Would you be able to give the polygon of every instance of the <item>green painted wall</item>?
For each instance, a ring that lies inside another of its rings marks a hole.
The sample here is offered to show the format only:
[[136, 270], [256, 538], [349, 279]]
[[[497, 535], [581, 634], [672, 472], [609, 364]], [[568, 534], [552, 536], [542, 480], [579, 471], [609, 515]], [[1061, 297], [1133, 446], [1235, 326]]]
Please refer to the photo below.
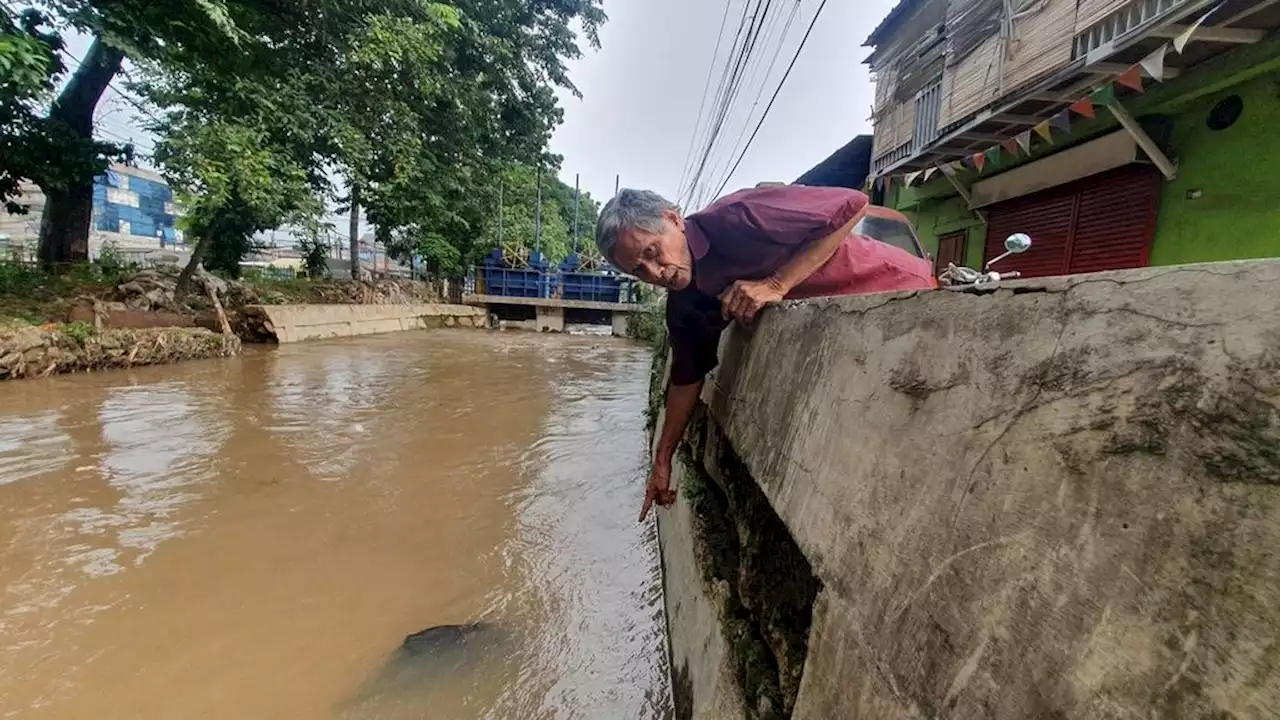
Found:
[[[1166, 184], [1161, 197], [1156, 234], [1150, 264], [1163, 265], [1280, 256], [1280, 75], [1267, 75], [1195, 101], [1176, 110], [1173, 144], [1179, 158], [1178, 178]], [[1243, 99], [1243, 114], [1233, 127], [1212, 132], [1205, 123], [1211, 108], [1221, 99], [1235, 93]], [[1189, 199], [1193, 190], [1201, 193], [1199, 199]]]

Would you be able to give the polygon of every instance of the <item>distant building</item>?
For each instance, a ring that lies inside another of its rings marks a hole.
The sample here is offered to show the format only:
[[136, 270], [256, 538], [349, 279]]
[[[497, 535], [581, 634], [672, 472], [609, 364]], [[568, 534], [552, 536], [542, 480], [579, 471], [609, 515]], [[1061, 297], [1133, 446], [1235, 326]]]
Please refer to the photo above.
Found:
[[[188, 250], [181, 231], [175, 225], [182, 212], [174, 203], [172, 191], [159, 174], [145, 169], [115, 164], [94, 180], [93, 213], [90, 229], [89, 248], [92, 259], [99, 257], [104, 246], [109, 243], [129, 259], [139, 261], [160, 250], [184, 262]], [[0, 211], [0, 244], [7, 254], [18, 254], [30, 260], [34, 260], [46, 198], [37, 185], [26, 183], [22, 186], [23, 194], [19, 201], [29, 207], [26, 215], [10, 215]]]
[[113, 242], [118, 249], [128, 252], [167, 249], [185, 250], [185, 242], [176, 222], [180, 212], [175, 203], [172, 191], [160, 175], [152, 171], [114, 163], [105, 174], [95, 179], [94, 194], [94, 209], [90, 247], [91, 255], [97, 257], [104, 242]]

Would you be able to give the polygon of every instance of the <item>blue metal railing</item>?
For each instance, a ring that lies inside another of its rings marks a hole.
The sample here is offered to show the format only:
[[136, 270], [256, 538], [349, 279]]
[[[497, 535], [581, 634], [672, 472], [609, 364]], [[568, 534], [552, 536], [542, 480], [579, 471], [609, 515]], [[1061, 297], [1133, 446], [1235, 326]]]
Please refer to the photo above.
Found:
[[537, 252], [531, 253], [527, 261], [511, 261], [504, 257], [501, 250], [493, 250], [465, 279], [464, 290], [468, 293], [517, 298], [537, 298], [610, 303], [623, 303], [636, 302], [632, 290], [633, 279], [614, 270], [590, 271], [581, 269], [581, 262], [576, 254], [570, 256], [556, 268], [550, 267], [544, 256]]

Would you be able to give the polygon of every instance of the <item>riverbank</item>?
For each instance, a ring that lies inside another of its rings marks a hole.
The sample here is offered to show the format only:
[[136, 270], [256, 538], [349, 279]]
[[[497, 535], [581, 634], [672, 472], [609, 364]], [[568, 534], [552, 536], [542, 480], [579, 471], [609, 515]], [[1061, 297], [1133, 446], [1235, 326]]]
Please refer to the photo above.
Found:
[[242, 344], [239, 336], [216, 333], [204, 328], [178, 327], [97, 330], [85, 323], [65, 323], [54, 325], [0, 328], [0, 380], [45, 377], [58, 373], [69, 373], [170, 363], [188, 360], [230, 357], [240, 354]]
[[[350, 306], [428, 307], [440, 301], [443, 288], [432, 282], [384, 279], [373, 282], [244, 279], [227, 280], [201, 272], [193, 277], [190, 292], [177, 293], [178, 268], [134, 269], [85, 263], [54, 274], [29, 265], [0, 263], [0, 380], [238, 355], [243, 343], [272, 343], [279, 340], [268, 309], [277, 308], [334, 308], [338, 315], [362, 316], [370, 313], [350, 313]], [[465, 326], [484, 326], [468, 316]], [[352, 328], [344, 335], [367, 334]], [[402, 322], [399, 330], [417, 326]]]

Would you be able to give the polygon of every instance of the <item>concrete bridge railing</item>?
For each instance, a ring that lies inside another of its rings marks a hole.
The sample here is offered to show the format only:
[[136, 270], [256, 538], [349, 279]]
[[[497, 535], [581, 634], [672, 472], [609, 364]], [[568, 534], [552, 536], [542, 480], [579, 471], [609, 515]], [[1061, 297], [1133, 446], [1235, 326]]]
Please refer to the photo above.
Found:
[[912, 718], [1273, 718], [1280, 695], [1280, 263], [1268, 261], [1154, 269], [1028, 282], [983, 295], [942, 292], [801, 302], [766, 311], [756, 328], [725, 333], [721, 365], [709, 383], [676, 472], [682, 499], [659, 519], [679, 717]]

